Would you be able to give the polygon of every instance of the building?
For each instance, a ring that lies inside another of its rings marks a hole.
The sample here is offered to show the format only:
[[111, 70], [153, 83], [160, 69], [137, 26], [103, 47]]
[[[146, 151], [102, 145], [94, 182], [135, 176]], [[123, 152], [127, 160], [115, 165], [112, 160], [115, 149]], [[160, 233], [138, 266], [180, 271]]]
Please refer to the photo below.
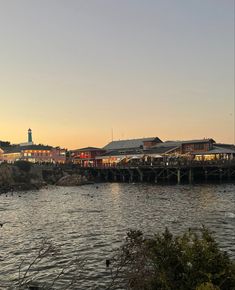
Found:
[[160, 144], [163, 142], [157, 137], [149, 137], [147, 138], [143, 138], [123, 140], [113, 141], [104, 146], [103, 149], [105, 153], [96, 157], [96, 160], [99, 161], [98, 165], [107, 166], [114, 166], [118, 164], [125, 163], [129, 162], [129, 160], [134, 159], [138, 159], [142, 158], [144, 154], [144, 150], [147, 150], [158, 144]]
[[117, 151], [122, 154], [127, 153], [134, 150], [137, 151], [142, 151], [143, 149], [147, 149], [152, 147], [158, 144], [163, 142], [157, 137], [149, 137], [147, 138], [131, 139], [127, 140], [123, 140], [113, 141], [107, 144], [103, 149], [108, 152], [115, 151]]
[[101, 155], [96, 157], [96, 160], [100, 160], [98, 164], [104, 166], [104, 167], [115, 166], [119, 164], [122, 164], [127, 163], [132, 159], [139, 159], [143, 158], [144, 155], [143, 152], [142, 152], [138, 150], [138, 152], [133, 150], [133, 151], [124, 152], [124, 153], [117, 151], [113, 151], [107, 152]]
[[67, 149], [58, 147], [52, 147], [51, 150], [51, 157], [52, 163], [64, 163], [62, 164], [66, 163], [67, 159]]
[[160, 162], [169, 158], [173, 158], [177, 157], [189, 159], [198, 159], [203, 153], [206, 157], [206, 153], [212, 152], [214, 148], [215, 141], [211, 138], [205, 139], [201, 139], [181, 141], [169, 141], [163, 142], [158, 138], [147, 138], [143, 139], [139, 139], [118, 141], [114, 141], [105, 146], [104, 149], [107, 149], [106, 153], [101, 156], [98, 156], [97, 159], [102, 160], [101, 162], [103, 166], [115, 166], [119, 164], [146, 164], [144, 163], [152, 164]]
[[22, 156], [21, 153], [21, 149], [19, 147], [13, 146], [12, 147], [2, 148], [3, 153], [2, 154], [2, 162], [13, 163], [16, 161], [20, 160], [21, 156]]
[[66, 161], [66, 149], [56, 148], [50, 147], [52, 146], [38, 145], [29, 145], [27, 146], [15, 146], [11, 148], [6, 148], [3, 150], [2, 157], [2, 161], [4, 161], [10, 163], [21, 160], [28, 161], [34, 163], [65, 163]]
[[54, 147], [46, 145], [38, 144], [40, 145], [33, 144], [32, 134], [32, 130], [30, 128], [28, 131], [28, 143], [22, 143], [18, 145], [12, 145], [8, 142], [1, 142], [2, 146], [0, 153], [0, 159], [3, 162], [13, 163], [20, 160], [28, 161], [34, 163], [66, 163], [66, 155], [67, 149], [62, 149], [58, 147]]
[[105, 150], [95, 147], [86, 147], [84, 148], [78, 149], [70, 151], [70, 161], [75, 164], [78, 164], [83, 167], [90, 167], [97, 166], [101, 165], [102, 161], [99, 159], [97, 159], [97, 157], [105, 153]]
[[52, 148], [51, 146], [37, 145], [28, 145], [26, 146], [20, 146], [21, 151], [21, 155], [20, 160], [23, 160], [28, 161], [34, 163], [39, 163], [50, 162], [50, 164], [53, 160], [52, 159], [51, 152]]
[[193, 153], [195, 161], [196, 160], [202, 161], [219, 160], [231, 160], [235, 159], [235, 145], [227, 144], [215, 144], [217, 143], [213, 144], [213, 148], [211, 150], [199, 152], [195, 152]]
[[177, 155], [181, 156], [186, 155], [191, 155], [194, 153], [206, 152], [213, 149], [213, 144], [215, 144], [214, 140], [210, 138], [208, 139], [204, 138], [204, 139], [189, 140], [183, 141], [166, 141], [160, 144], [158, 144], [150, 148], [150, 150], [146, 150], [146, 153], [151, 151], [152, 153], [157, 152], [162, 148], [170, 149], [168, 150], [163, 154], [173, 155]]

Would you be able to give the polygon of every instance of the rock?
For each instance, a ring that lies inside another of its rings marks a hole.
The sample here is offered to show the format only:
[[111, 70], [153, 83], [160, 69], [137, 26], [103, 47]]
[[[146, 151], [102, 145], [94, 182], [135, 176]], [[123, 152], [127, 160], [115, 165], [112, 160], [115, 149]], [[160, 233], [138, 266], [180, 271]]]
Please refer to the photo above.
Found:
[[0, 167], [0, 194], [3, 193], [11, 192], [16, 191], [23, 191], [34, 190], [42, 188], [45, 184], [45, 183], [42, 178], [42, 175], [40, 175], [40, 171], [25, 172], [23, 171], [18, 167], [13, 164], [1, 164]]
[[12, 184], [14, 183], [14, 179], [13, 177], [14, 173], [13, 171], [13, 167], [8, 165], [9, 164], [2, 164], [0, 167], [0, 185], [5, 185]]
[[59, 180], [56, 184], [56, 185], [61, 186], [78, 186], [87, 184], [91, 184], [94, 182], [88, 181], [88, 179], [84, 176], [83, 176], [76, 174], [72, 174], [74, 175], [70, 175], [64, 176], [60, 179]]

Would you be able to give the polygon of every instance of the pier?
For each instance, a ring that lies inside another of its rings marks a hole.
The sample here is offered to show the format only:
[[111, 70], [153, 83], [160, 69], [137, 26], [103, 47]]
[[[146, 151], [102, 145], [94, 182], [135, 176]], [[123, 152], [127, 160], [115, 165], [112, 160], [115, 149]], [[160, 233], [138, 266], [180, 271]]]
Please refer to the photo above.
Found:
[[128, 165], [89, 167], [74, 167], [74, 171], [78, 169], [79, 173], [87, 175], [97, 180], [105, 182], [127, 182], [131, 183], [136, 182], [146, 182], [159, 184], [166, 183], [177, 184], [186, 183], [193, 184], [191, 183], [210, 182], [230, 182], [235, 181], [235, 160], [222, 160], [217, 161], [202, 162], [196, 161], [176, 162], [161, 164], [140, 164], [133, 166]]

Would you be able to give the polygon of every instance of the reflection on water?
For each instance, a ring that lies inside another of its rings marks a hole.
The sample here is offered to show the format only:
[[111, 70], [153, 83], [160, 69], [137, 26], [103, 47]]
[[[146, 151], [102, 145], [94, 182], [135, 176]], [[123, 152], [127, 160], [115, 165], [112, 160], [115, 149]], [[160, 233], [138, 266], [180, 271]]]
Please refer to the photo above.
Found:
[[140, 229], [146, 233], [152, 233], [164, 230], [165, 226], [175, 233], [179, 233], [190, 227], [197, 228], [204, 224], [214, 231], [218, 241], [222, 247], [235, 259], [235, 185], [169, 186], [163, 186], [140, 184], [122, 184], [115, 183], [109, 184], [90, 185], [74, 188], [54, 187], [36, 192], [30, 192], [5, 196], [0, 196], [0, 223], [5, 223], [0, 230], [0, 289], [5, 289], [6, 282], [17, 275], [17, 271], [20, 260], [30, 254], [30, 250], [43, 238], [49, 239], [60, 245], [67, 260], [75, 256], [86, 258], [86, 277], [81, 284], [81, 289], [102, 289], [108, 276], [105, 267], [105, 259], [111, 256], [112, 251], [122, 242], [128, 229]]

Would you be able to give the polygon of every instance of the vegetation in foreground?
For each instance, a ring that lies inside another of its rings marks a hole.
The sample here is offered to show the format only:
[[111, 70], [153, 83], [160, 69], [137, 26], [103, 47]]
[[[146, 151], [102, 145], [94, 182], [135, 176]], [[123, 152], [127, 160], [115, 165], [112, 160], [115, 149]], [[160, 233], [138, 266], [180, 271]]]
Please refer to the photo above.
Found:
[[189, 230], [183, 235], [174, 237], [167, 228], [163, 234], [158, 234], [150, 238], [145, 238], [141, 231], [131, 231], [127, 233], [126, 241], [119, 252], [114, 258], [111, 270], [113, 282], [112, 283], [114, 289], [116, 284], [123, 285], [124, 289], [141, 290], [235, 290], [235, 262], [231, 261], [226, 252], [221, 251], [218, 245], [209, 230], [203, 227], [198, 234]]
[[[128, 232], [123, 246], [116, 252], [112, 259], [106, 260], [107, 270], [110, 280], [106, 288], [101, 290], [123, 289], [134, 290], [235, 290], [235, 264], [226, 253], [221, 250], [209, 230], [203, 227], [198, 233], [188, 230], [185, 234], [178, 236], [173, 236], [167, 228], [164, 233], [156, 235], [152, 237], [144, 237], [142, 232], [132, 230]], [[76, 258], [61, 264], [65, 257], [50, 243], [44, 241], [32, 261], [26, 259], [21, 262], [19, 266], [19, 277], [14, 282], [10, 289], [32, 289], [36, 290], [45, 289], [81, 289], [81, 280], [87, 279], [83, 274], [84, 261], [78, 261]], [[45, 269], [45, 265], [53, 271], [51, 276], [46, 273], [47, 283], [43, 283], [43, 277], [41, 269]], [[48, 283], [48, 277], [51, 277], [51, 283]]]

